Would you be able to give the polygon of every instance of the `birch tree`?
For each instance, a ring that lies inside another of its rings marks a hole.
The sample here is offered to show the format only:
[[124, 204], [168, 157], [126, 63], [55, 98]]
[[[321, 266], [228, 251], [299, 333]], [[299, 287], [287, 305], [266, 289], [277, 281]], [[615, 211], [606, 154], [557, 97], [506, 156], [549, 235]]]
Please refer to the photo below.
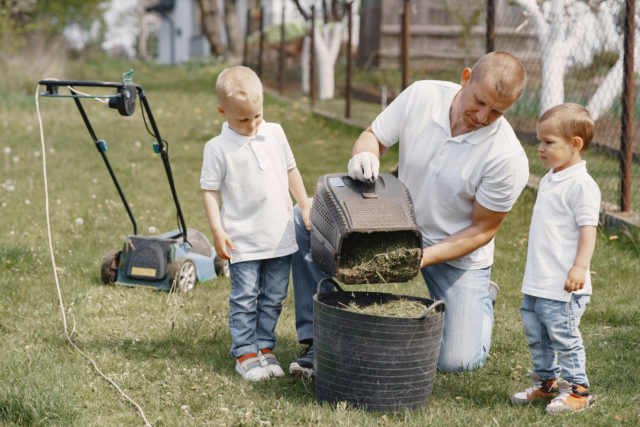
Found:
[[[620, 52], [618, 61], [609, 72], [587, 106], [593, 118], [597, 119], [609, 110], [614, 101], [620, 94], [622, 82], [622, 34], [617, 29], [616, 18], [621, 12], [624, 5], [623, 0], [612, 0], [589, 3], [575, 0], [547, 0], [540, 4], [535, 0], [515, 0], [525, 11], [535, 30], [540, 44], [542, 67], [542, 90], [540, 104], [541, 112], [564, 101], [564, 78], [569, 67], [574, 66], [585, 66], [590, 65], [598, 52], [615, 50]], [[636, 56], [640, 51], [640, 47], [636, 45]], [[640, 70], [640, 64], [636, 63], [636, 71]]]

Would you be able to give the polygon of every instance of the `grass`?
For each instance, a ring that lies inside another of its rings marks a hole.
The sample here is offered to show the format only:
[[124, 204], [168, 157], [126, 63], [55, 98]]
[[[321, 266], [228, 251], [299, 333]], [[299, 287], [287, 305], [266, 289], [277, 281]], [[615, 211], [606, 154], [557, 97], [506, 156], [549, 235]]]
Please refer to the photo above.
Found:
[[[526, 189], [499, 233], [492, 278], [500, 284], [492, 351], [483, 370], [460, 374], [437, 374], [429, 406], [415, 412], [383, 415], [364, 412], [341, 404], [332, 406], [316, 402], [312, 383], [288, 377], [259, 385], [241, 381], [229, 356], [228, 305], [229, 280], [221, 277], [201, 284], [185, 295], [172, 295], [147, 289], [102, 285], [99, 272], [101, 258], [107, 251], [120, 247], [131, 227], [118, 196], [71, 100], [40, 98], [46, 140], [52, 235], [70, 331], [76, 344], [95, 359], [99, 366], [143, 407], [152, 425], [496, 425], [637, 425], [640, 421], [640, 340], [640, 313], [634, 287], [640, 267], [637, 239], [621, 235], [615, 241], [601, 229], [592, 265], [595, 294], [581, 324], [587, 352], [588, 372], [597, 399], [595, 408], [570, 417], [545, 417], [543, 405], [515, 408], [508, 403], [510, 394], [529, 385], [530, 359], [518, 313], [527, 234], [535, 193]], [[0, 425], [142, 425], [136, 410], [116, 393], [64, 339], [47, 241], [38, 126], [33, 101], [36, 81], [43, 76], [33, 75], [31, 87], [22, 87], [0, 97], [0, 169], [0, 215], [3, 223], [0, 234]], [[171, 67], [91, 60], [69, 64], [63, 79], [119, 80], [122, 72], [135, 67], [134, 78], [145, 90], [163, 137], [169, 141], [172, 166], [187, 225], [209, 234], [200, 198], [199, 177], [203, 145], [221, 127], [212, 88], [219, 65]], [[94, 102], [84, 102], [98, 135], [109, 143], [109, 156], [144, 235], [152, 225], [161, 232], [176, 228], [175, 213], [160, 160], [151, 148], [152, 138], [144, 132], [138, 106], [134, 117], [124, 118]], [[310, 195], [318, 176], [344, 171], [359, 129], [312, 115], [305, 108], [266, 98], [265, 118], [282, 123]], [[279, 320], [277, 356], [286, 366], [300, 351], [295, 332], [292, 292]], [[353, 287], [397, 294], [427, 296], [421, 277], [406, 283]], [[382, 171], [389, 172], [397, 163], [397, 151], [383, 157]]]

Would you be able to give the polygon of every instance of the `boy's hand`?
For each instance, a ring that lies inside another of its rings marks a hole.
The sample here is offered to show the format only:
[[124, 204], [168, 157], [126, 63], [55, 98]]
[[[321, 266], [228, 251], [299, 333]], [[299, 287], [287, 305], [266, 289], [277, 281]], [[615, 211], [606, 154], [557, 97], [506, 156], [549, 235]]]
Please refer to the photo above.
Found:
[[310, 204], [307, 203], [304, 207], [302, 205], [301, 208], [301, 213], [303, 221], [307, 230], [310, 230]]
[[577, 291], [583, 288], [584, 286], [587, 272], [585, 268], [574, 265], [570, 270], [565, 284], [564, 289], [566, 292], [570, 292]]
[[217, 255], [222, 258], [228, 260], [231, 258], [227, 248], [228, 246], [232, 250], [236, 250], [231, 240], [226, 232], [222, 231], [215, 234], [214, 237], [214, 247]]

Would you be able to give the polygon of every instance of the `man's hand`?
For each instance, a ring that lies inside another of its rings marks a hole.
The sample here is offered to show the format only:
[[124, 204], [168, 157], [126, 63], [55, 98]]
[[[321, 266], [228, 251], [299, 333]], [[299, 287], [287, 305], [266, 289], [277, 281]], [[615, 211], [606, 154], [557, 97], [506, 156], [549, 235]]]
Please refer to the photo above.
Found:
[[348, 172], [350, 177], [355, 180], [364, 181], [373, 181], [377, 179], [379, 172], [380, 163], [378, 157], [370, 151], [363, 151], [353, 156], [348, 163]]
[[587, 272], [585, 268], [574, 265], [570, 270], [564, 287], [564, 291], [569, 292], [577, 291], [583, 288], [585, 283], [586, 277]]
[[223, 259], [230, 260], [230, 254], [226, 247], [228, 247], [232, 250], [236, 250], [229, 236], [224, 231], [220, 231], [214, 235], [214, 247], [217, 255]]

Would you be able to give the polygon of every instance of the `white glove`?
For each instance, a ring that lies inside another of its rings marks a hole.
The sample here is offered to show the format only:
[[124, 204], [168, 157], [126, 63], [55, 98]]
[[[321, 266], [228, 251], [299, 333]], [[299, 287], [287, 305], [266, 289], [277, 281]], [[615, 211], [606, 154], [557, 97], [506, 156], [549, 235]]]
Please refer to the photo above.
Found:
[[364, 181], [375, 181], [378, 176], [380, 163], [378, 157], [374, 154], [368, 151], [364, 151], [353, 156], [348, 163], [348, 172], [350, 177], [355, 180]]

